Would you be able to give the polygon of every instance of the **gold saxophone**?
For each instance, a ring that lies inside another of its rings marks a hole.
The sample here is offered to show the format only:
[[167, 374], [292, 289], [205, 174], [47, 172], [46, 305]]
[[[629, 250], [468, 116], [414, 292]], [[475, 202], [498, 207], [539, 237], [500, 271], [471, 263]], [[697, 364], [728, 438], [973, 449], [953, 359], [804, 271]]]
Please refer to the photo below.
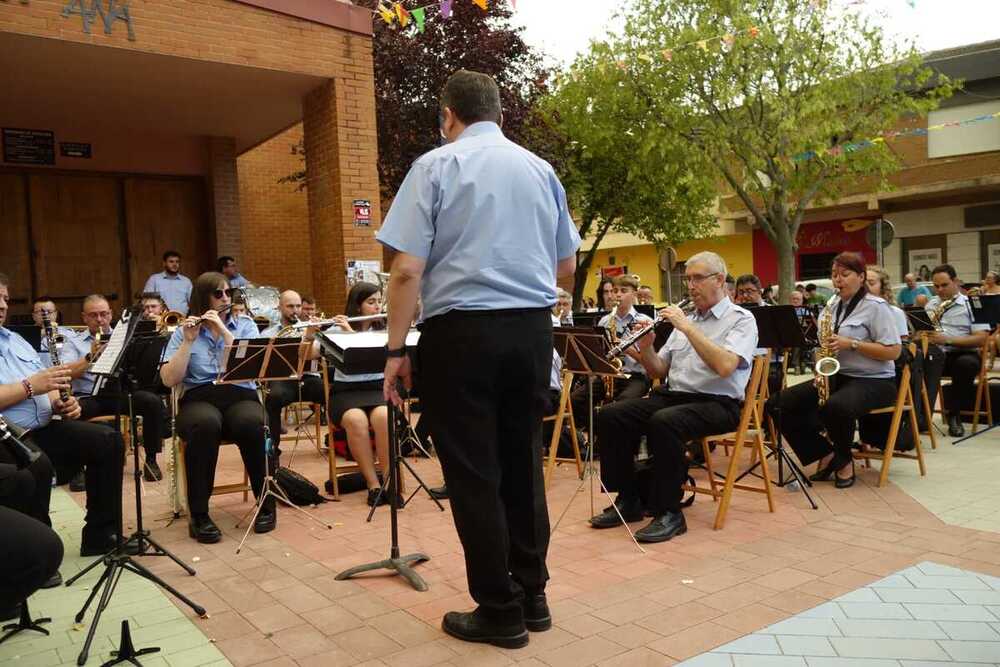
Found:
[[940, 302], [930, 313], [929, 318], [936, 331], [941, 331], [942, 327], [940, 321], [944, 314], [956, 301], [957, 297], [953, 297], [951, 298]]
[[[619, 340], [614, 312], [612, 309], [605, 327], [609, 348], [613, 348], [617, 345]], [[604, 376], [603, 379], [605, 386], [605, 395], [609, 401], [614, 394], [614, 376]], [[620, 372], [623, 366], [623, 360], [619, 357], [614, 357], [608, 361]]]
[[814, 381], [818, 394], [818, 405], [823, 406], [830, 397], [830, 389], [829, 378], [840, 371], [840, 363], [836, 358], [835, 353], [829, 346], [828, 340], [833, 337], [833, 314], [828, 306], [821, 313], [818, 324], [818, 332], [819, 346], [814, 353], [816, 358], [814, 367], [815, 377]]

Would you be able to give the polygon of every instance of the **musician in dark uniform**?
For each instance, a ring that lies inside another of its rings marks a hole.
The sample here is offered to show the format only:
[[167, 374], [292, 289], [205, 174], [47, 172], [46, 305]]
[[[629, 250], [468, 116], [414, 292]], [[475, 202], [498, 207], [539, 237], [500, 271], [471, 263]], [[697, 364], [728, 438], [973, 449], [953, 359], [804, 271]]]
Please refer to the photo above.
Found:
[[569, 214], [565, 193], [550, 165], [503, 136], [499, 89], [488, 75], [462, 70], [449, 77], [441, 96], [441, 133], [449, 143], [426, 154], [413, 164], [376, 239], [397, 252], [391, 265], [388, 358], [385, 370], [385, 395], [399, 404], [396, 380], [410, 381], [410, 368], [403, 346], [421, 295], [423, 310], [418, 356], [420, 395], [451, 499], [454, 521], [465, 552], [469, 592], [479, 607], [471, 613], [447, 612], [442, 629], [460, 639], [514, 648], [528, 644], [528, 630], [540, 631], [552, 627], [544, 593], [549, 526], [541, 459], [542, 414], [549, 383], [553, 349], [551, 309], [556, 303], [556, 279], [574, 273], [579, 236]]
[[871, 409], [891, 405], [896, 395], [894, 360], [900, 355], [901, 345], [896, 321], [885, 300], [868, 292], [866, 282], [867, 270], [863, 257], [855, 252], [842, 252], [834, 258], [831, 278], [836, 292], [820, 316], [819, 336], [828, 335], [821, 343], [833, 352], [840, 363], [840, 371], [829, 379], [829, 396], [824, 405], [820, 405], [817, 381], [799, 383], [768, 400], [768, 410], [781, 409], [781, 431], [804, 466], [818, 461], [817, 472], [809, 478], [814, 481], [827, 481], [834, 477], [837, 489], [853, 486], [855, 479], [852, 450], [857, 421]]
[[951, 377], [952, 383], [943, 400], [950, 437], [962, 437], [965, 433], [960, 414], [961, 409], [971, 410], [974, 404], [975, 383], [981, 364], [979, 349], [989, 334], [989, 324], [975, 323], [968, 297], [961, 292], [955, 268], [947, 263], [933, 268], [932, 275], [936, 296], [929, 300], [925, 308], [932, 317], [932, 321], [937, 320], [940, 330], [930, 334], [929, 340], [931, 344], [925, 369], [925, 377], [930, 405], [935, 405], [941, 376]]

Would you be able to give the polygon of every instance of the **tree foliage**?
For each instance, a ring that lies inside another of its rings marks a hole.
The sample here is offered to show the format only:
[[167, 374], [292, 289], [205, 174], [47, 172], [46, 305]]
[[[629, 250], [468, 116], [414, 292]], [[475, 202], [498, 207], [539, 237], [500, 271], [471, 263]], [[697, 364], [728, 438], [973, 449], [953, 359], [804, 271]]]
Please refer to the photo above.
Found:
[[635, 102], [634, 121], [646, 128], [658, 128], [654, 141], [663, 143], [669, 153], [679, 141], [696, 151], [739, 200], [778, 251], [781, 289], [786, 298], [793, 279], [796, 234], [809, 206], [836, 199], [863, 180], [868, 191], [887, 186], [886, 178], [900, 167], [896, 155], [880, 140], [860, 150], [855, 144], [895, 129], [902, 120], [920, 118], [953, 92], [955, 86], [926, 67], [912, 46], [898, 46], [886, 38], [881, 28], [858, 14], [829, 5], [825, 0], [635, 0], [626, 12], [624, 33], [594, 47], [591, 54], [612, 86]]

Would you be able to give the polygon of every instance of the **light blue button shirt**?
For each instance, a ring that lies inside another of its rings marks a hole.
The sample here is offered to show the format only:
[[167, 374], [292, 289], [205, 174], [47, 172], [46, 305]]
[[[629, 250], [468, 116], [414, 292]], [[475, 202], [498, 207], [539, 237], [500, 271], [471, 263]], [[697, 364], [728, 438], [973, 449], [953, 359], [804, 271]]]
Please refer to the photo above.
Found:
[[233, 288], [244, 287], [250, 284], [248, 280], [241, 274], [237, 272], [237, 275], [233, 278], [228, 279], [228, 284]]
[[[0, 384], [10, 384], [17, 383], [39, 372], [43, 369], [37, 353], [25, 339], [3, 327], [0, 327]], [[48, 396], [43, 393], [3, 409], [0, 413], [10, 422], [25, 429], [43, 428], [51, 421], [52, 409]]]
[[[613, 311], [599, 320], [598, 327], [603, 328], [607, 328], [612, 317], [614, 317], [616, 335], [620, 339], [630, 333], [631, 326], [635, 323], [645, 323], [653, 320], [649, 317], [640, 313], [633, 307], [624, 317], [619, 317], [617, 308]], [[629, 356], [623, 354], [621, 358], [623, 361], [622, 371], [627, 374], [637, 374], [646, 375], [646, 371], [640, 362]]]
[[[189, 389], [214, 382], [220, 374], [225, 356], [225, 340], [221, 335], [217, 340], [204, 325], [192, 345], [186, 373], [183, 382], [185, 389]], [[246, 316], [240, 316], [235, 320], [231, 317], [226, 319], [225, 324], [235, 339], [257, 338], [261, 337], [253, 320]], [[183, 329], [179, 326], [173, 333], [164, 352], [164, 360], [168, 362], [181, 346], [183, 339]], [[251, 389], [256, 389], [254, 382], [242, 382], [235, 385]]]
[[[83, 358], [92, 350], [94, 336], [87, 330], [77, 333], [74, 337], [66, 339], [61, 351], [60, 358], [63, 363], [70, 363]], [[93, 395], [96, 377], [93, 373], [86, 372], [72, 381], [72, 390], [75, 395], [80, 396]], [[103, 338], [107, 340], [110, 335], [109, 331]]]
[[[79, 333], [71, 328], [59, 326], [56, 330], [58, 335], [62, 335], [62, 344], [57, 346], [61, 363], [66, 361], [64, 351], [69, 344], [67, 341], [70, 337], [76, 337]], [[51, 356], [49, 353], [48, 342], [43, 330], [41, 336], [40, 344], [39, 359], [43, 367], [47, 368], [51, 367]]]
[[728, 297], [724, 297], [719, 303], [703, 313], [696, 311], [688, 317], [711, 342], [737, 355], [739, 359], [737, 369], [725, 379], [710, 369], [691, 344], [686, 335], [675, 329], [658, 353], [659, 357], [669, 364], [668, 381], [670, 390], [683, 392], [719, 395], [743, 401], [758, 337], [756, 320], [749, 311], [732, 303]]
[[386, 246], [427, 260], [422, 282], [423, 320], [454, 310], [492, 310], [552, 307], [556, 301], [556, 261], [575, 255], [581, 241], [570, 216], [564, 190], [550, 164], [505, 138], [497, 124], [481, 122], [470, 125], [456, 141], [431, 151], [419, 158], [409, 171], [376, 238]]
[[[877, 342], [888, 346], [901, 344], [897, 320], [885, 300], [872, 294], [866, 294], [849, 316], [841, 321], [838, 335], [864, 342]], [[860, 352], [847, 349], [837, 353], [837, 358], [840, 363], [839, 373], [849, 377], [862, 378], [895, 378], [895, 361], [881, 361], [869, 358]], [[833, 315], [835, 323], [837, 305], [841, 301], [839, 295], [834, 294], [826, 306]], [[843, 304], [846, 311], [847, 304]]]
[[190, 279], [182, 275], [170, 275], [165, 271], [151, 275], [144, 286], [144, 292], [158, 292], [170, 310], [178, 311], [186, 315], [188, 311], [188, 305], [192, 290], [192, 284]]

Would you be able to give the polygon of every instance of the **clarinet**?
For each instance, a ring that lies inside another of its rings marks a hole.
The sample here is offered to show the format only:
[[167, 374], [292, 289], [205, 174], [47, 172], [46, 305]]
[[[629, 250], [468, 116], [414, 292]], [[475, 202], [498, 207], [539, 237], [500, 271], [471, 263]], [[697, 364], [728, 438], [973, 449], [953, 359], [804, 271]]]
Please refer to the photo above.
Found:
[[3, 443], [14, 456], [18, 470], [29, 466], [33, 463], [41, 456], [41, 452], [35, 450], [27, 445], [15, 434], [16, 430], [16, 426], [9, 424], [0, 414], [0, 443]]
[[[44, 332], [46, 337], [52, 368], [61, 365], [59, 354], [58, 345], [59, 345], [55, 331], [48, 313], [43, 313], [42, 318]], [[69, 389], [59, 389], [60, 399], [65, 402], [71, 397], [71, 393]]]

